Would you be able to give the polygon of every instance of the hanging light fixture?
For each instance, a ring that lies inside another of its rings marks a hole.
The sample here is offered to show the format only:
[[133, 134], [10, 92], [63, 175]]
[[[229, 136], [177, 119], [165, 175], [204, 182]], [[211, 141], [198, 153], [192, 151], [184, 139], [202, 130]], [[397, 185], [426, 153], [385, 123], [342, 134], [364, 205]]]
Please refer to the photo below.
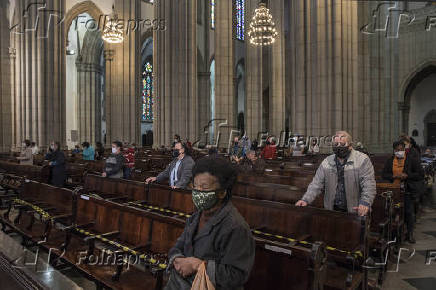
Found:
[[119, 22], [117, 14], [116, 15], [114, 8], [114, 4], [112, 7], [112, 14], [110, 18], [106, 24], [105, 25], [102, 38], [107, 42], [112, 43], [119, 43], [123, 42], [124, 37], [123, 36], [123, 30], [122, 25], [119, 24]]
[[258, 9], [256, 8], [249, 27], [248, 32], [249, 39], [251, 44], [258, 46], [263, 46], [270, 45], [274, 43], [278, 34], [277, 30], [276, 30], [274, 22], [272, 20], [272, 16], [270, 12], [265, 3], [259, 3]]

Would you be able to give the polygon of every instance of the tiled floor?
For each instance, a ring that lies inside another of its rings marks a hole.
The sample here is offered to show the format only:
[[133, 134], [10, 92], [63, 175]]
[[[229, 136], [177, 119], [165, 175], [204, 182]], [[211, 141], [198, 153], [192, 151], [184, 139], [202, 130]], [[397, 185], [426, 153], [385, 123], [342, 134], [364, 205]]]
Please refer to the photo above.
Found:
[[[428, 194], [425, 204], [425, 211], [419, 219], [416, 225], [415, 236], [417, 242], [413, 245], [406, 243], [403, 246], [404, 250], [400, 260], [405, 260], [398, 267], [398, 271], [395, 271], [396, 266], [393, 262], [382, 286], [382, 289], [391, 290], [416, 290], [436, 290], [436, 259], [430, 265], [426, 265], [426, 255], [428, 250], [434, 250], [436, 256], [436, 187], [434, 187], [432, 192]], [[406, 258], [413, 252], [415, 253], [409, 258]]]

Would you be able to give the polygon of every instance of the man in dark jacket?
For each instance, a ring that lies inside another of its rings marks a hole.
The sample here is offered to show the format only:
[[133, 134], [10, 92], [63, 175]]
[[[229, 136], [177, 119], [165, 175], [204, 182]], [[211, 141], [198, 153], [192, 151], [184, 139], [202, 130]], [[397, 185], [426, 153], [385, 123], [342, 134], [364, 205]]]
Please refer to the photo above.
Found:
[[157, 177], [151, 177], [147, 178], [145, 182], [148, 183], [156, 181], [161, 182], [169, 178], [169, 185], [173, 188], [186, 188], [191, 181], [192, 175], [192, 170], [195, 164], [194, 161], [190, 155], [190, 151], [188, 147], [183, 143], [179, 142], [174, 145], [173, 156], [174, 160], [168, 165], [164, 171], [160, 173]]
[[424, 177], [424, 172], [417, 155], [411, 152], [406, 155], [405, 145], [403, 142], [399, 141], [393, 143], [394, 155], [386, 161], [382, 177], [387, 180], [393, 183], [397, 183], [404, 187], [405, 191], [405, 198], [404, 202], [405, 208], [405, 219], [407, 227], [407, 240], [411, 243], [415, 243], [414, 235], [413, 234], [415, 218], [415, 202], [423, 187]]
[[112, 153], [106, 160], [104, 171], [102, 174], [103, 177], [118, 178], [122, 178], [123, 176], [123, 171], [124, 167], [125, 159], [121, 153], [122, 147], [122, 143], [119, 141], [114, 141], [112, 144]]
[[60, 142], [52, 142], [49, 148], [49, 152], [46, 154], [45, 159], [49, 161], [50, 171], [50, 184], [55, 185], [53, 186], [63, 187], [66, 179], [65, 157], [64, 153], [60, 149]]

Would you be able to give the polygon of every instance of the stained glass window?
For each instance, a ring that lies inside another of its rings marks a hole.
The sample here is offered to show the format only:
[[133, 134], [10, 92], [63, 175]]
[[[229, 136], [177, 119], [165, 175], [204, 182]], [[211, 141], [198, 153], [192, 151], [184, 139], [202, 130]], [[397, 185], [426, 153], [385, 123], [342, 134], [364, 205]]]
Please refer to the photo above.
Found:
[[210, 11], [211, 27], [213, 29], [215, 29], [215, 11], [216, 5], [215, 0], [210, 0]]
[[235, 0], [236, 2], [236, 38], [240, 40], [244, 40], [245, 38], [244, 33], [245, 35], [245, 0]]
[[152, 112], [153, 101], [152, 90], [153, 92], [152, 66], [150, 62], [146, 62], [143, 69], [142, 86], [142, 121], [152, 121], [153, 119], [153, 110]]

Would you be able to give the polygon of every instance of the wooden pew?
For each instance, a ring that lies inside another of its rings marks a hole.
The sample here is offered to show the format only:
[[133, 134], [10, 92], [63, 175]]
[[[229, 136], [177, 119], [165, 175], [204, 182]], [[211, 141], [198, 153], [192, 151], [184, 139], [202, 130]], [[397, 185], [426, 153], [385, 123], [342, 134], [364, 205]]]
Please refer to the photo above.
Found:
[[362, 267], [367, 257], [367, 249], [366, 238], [368, 226], [368, 220], [364, 217], [360, 217], [354, 214], [343, 213], [308, 207], [303, 208], [276, 202], [263, 201], [234, 196], [232, 202], [253, 230], [254, 236], [263, 238], [267, 237], [274, 240], [285, 242], [293, 242], [297, 245], [312, 245], [318, 241], [325, 242], [329, 260], [333, 265], [328, 266], [325, 286], [334, 289], [355, 289], [359, 287], [365, 288], [367, 284], [367, 273]]
[[[105, 287], [113, 289], [138, 289], [142, 287], [149, 289], [161, 289], [163, 284], [163, 272], [167, 266], [167, 253], [184, 230], [184, 220], [172, 218], [104, 200], [82, 195], [77, 201], [77, 217], [75, 225], [66, 229], [66, 235], [64, 248], [67, 252], [59, 258], [70, 264], [74, 265], [82, 272], [97, 283], [97, 287]], [[96, 257], [112, 261], [122, 261], [123, 257], [129, 261], [133, 257], [135, 262], [141, 261], [134, 266], [124, 262], [113, 264], [109, 263], [94, 263]]]
[[48, 183], [50, 171], [48, 166], [24, 165], [19, 164], [10, 162], [0, 161], [0, 172], [12, 174], [19, 176], [25, 177], [25, 178], [41, 182]]
[[[2, 225], [2, 231], [11, 231], [19, 233], [23, 238], [23, 243], [33, 245], [44, 240], [48, 240], [50, 237], [52, 226], [56, 224], [71, 225], [74, 219], [75, 194], [72, 191], [64, 188], [60, 188], [45, 184], [33, 181], [27, 181], [22, 186], [19, 191], [18, 197], [14, 198], [9, 204], [9, 208], [3, 215], [0, 221]], [[15, 218], [11, 221], [11, 211], [16, 208], [19, 211]]]

